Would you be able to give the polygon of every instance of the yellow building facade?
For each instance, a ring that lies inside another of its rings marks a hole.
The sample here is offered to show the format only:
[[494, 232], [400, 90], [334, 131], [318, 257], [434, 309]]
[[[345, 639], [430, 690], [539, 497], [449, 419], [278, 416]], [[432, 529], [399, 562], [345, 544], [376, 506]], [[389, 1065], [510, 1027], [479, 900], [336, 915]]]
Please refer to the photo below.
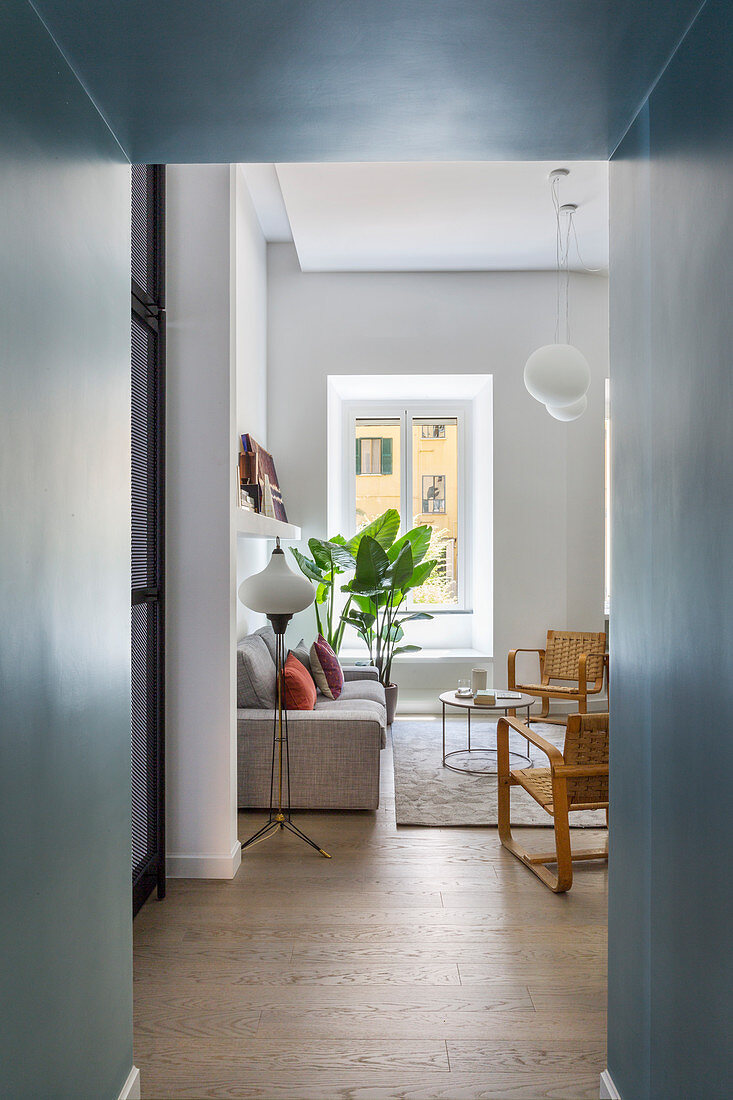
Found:
[[[416, 596], [416, 602], [457, 603], [459, 466], [458, 451], [458, 425], [456, 419], [440, 421], [414, 418], [409, 425], [412, 451], [412, 514], [407, 522], [403, 515], [403, 528], [426, 523], [435, 531], [430, 553], [440, 561], [434, 575]], [[402, 512], [401, 500], [402, 436], [400, 420], [394, 419], [356, 420], [355, 433], [356, 467], [355, 524], [357, 531], [390, 507]]]

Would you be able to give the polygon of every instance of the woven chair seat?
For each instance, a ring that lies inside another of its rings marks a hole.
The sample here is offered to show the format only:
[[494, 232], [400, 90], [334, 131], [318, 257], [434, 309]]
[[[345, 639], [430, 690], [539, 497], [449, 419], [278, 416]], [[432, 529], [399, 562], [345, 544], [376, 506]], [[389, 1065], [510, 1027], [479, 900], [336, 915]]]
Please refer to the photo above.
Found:
[[[569, 810], [598, 809], [608, 807], [608, 778], [603, 776], [568, 780]], [[549, 814], [554, 815], [551, 769], [547, 768], [513, 769], [510, 774]]]
[[551, 771], [549, 768], [529, 768], [525, 769], [513, 769], [510, 773], [512, 777], [521, 786], [549, 813], [553, 813], [553, 801]]
[[579, 694], [579, 690], [577, 684], [572, 686], [549, 684], [516, 684], [516, 690], [532, 694], [544, 694], [550, 692], [575, 696]]

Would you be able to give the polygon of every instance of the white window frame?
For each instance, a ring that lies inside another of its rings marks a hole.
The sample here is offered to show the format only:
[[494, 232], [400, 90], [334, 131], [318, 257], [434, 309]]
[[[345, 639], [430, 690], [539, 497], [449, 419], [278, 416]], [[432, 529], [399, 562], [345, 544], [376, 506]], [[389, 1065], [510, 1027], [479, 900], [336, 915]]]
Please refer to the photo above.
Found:
[[[412, 521], [413, 451], [410, 427], [413, 419], [431, 419], [437, 423], [451, 418], [457, 420], [458, 449], [457, 464], [459, 489], [458, 498], [458, 580], [457, 603], [435, 604], [415, 603], [410, 596], [407, 602], [407, 608], [441, 614], [472, 613], [472, 553], [473, 535], [470, 522], [471, 510], [468, 504], [473, 498], [472, 471], [466, 455], [472, 453], [472, 403], [468, 401], [434, 400], [423, 402], [402, 402], [394, 399], [366, 400], [344, 401], [342, 405], [343, 470], [354, 472], [356, 463], [356, 421], [364, 419], [391, 419], [400, 421], [400, 495], [401, 535], [415, 525]], [[356, 510], [356, 478], [353, 472], [342, 480], [341, 531], [352, 531]], [[410, 516], [409, 526], [405, 525], [405, 516]]]

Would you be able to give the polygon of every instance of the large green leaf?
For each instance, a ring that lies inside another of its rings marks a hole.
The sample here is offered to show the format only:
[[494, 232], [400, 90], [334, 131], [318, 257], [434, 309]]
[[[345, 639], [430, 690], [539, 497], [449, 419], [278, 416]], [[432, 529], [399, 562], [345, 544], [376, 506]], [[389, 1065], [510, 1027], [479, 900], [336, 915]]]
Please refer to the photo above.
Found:
[[352, 612], [342, 616], [343, 621], [351, 625], [363, 628], [368, 630], [375, 623], [375, 616], [370, 613], [361, 613]]
[[392, 564], [388, 572], [388, 577], [395, 589], [400, 590], [404, 590], [409, 583], [414, 571], [414, 566], [412, 548], [408, 540], [404, 545], [396, 560]]
[[378, 593], [390, 565], [389, 559], [379, 543], [372, 536], [366, 535], [361, 540], [357, 554], [355, 575], [351, 583], [352, 591], [367, 594]]
[[397, 647], [393, 650], [393, 656], [403, 653], [410, 652], [415, 652], [420, 651], [422, 647], [417, 645], [412, 644], [408, 644], [408, 645]]
[[355, 567], [355, 557], [345, 546], [330, 540], [327, 544], [333, 561], [343, 570], [352, 571]]
[[362, 541], [366, 536], [376, 540], [385, 551], [393, 544], [399, 530], [400, 522], [399, 512], [394, 509], [388, 509], [349, 540], [346, 545], [351, 554], [357, 555]]
[[324, 580], [323, 573], [314, 562], [307, 558], [299, 551], [295, 548], [291, 547], [291, 551], [297, 562], [301, 570], [307, 578], [317, 584], [323, 583]]
[[412, 529], [402, 536], [389, 548], [388, 555], [391, 561], [395, 561], [405, 544], [409, 544], [412, 548], [413, 562], [415, 566], [421, 563], [429, 549], [432, 532], [432, 528], [428, 525], [422, 525]]
[[412, 589], [420, 587], [427, 579], [437, 564], [436, 559], [431, 561], [423, 562], [415, 568], [409, 583], [407, 589], [403, 588], [402, 591], [406, 591]]
[[335, 542], [311, 538], [308, 544], [315, 561], [325, 572], [329, 572], [336, 566], [336, 572], [354, 569], [355, 563], [354, 556], [343, 546]]

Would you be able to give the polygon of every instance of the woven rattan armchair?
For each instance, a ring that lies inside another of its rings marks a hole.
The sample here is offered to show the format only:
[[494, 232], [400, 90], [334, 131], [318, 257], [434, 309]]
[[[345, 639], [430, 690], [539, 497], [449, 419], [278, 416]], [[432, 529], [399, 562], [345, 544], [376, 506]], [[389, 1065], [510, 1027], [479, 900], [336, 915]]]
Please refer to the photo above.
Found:
[[[546, 649], [515, 649], [508, 654], [508, 686], [510, 690], [515, 690], [539, 697], [542, 701], [542, 709], [539, 715], [535, 715], [531, 719], [556, 724], [565, 724], [565, 716], [549, 716], [549, 703], [552, 698], [576, 702], [578, 711], [584, 714], [587, 710], [587, 697], [601, 692], [608, 664], [605, 652], [606, 636], [603, 632], [595, 633], [547, 630]], [[540, 683], [516, 683], [516, 654], [523, 652], [537, 653], [539, 657]], [[565, 681], [560, 683], [550, 681]]]
[[[608, 858], [608, 848], [571, 851], [569, 821], [569, 811], [605, 809], [608, 823], [609, 713], [571, 714], [568, 719], [563, 752], [516, 718], [504, 717], [499, 719], [497, 730], [498, 765], [498, 829], [501, 843], [557, 894], [570, 890], [573, 880], [572, 861]], [[527, 791], [554, 820], [555, 851], [530, 854], [513, 839], [510, 820], [511, 787], [517, 785]], [[509, 741], [510, 728], [514, 730], [547, 755], [550, 766], [510, 770]], [[545, 864], [557, 863], [557, 873], [552, 875]]]

